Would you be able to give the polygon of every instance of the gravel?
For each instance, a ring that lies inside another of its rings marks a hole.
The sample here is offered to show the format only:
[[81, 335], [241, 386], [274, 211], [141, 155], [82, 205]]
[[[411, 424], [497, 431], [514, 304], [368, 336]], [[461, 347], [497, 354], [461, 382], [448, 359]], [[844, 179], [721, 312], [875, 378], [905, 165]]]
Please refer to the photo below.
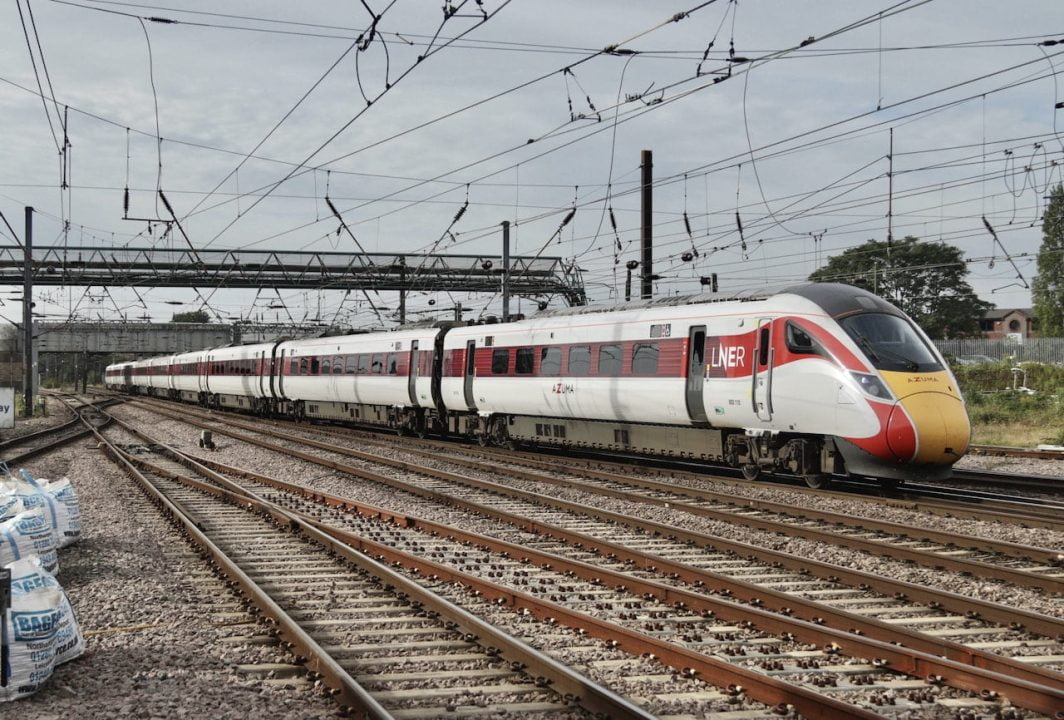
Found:
[[[461, 469], [461, 473], [521, 489], [718, 536], [931, 587], [936, 587], [962, 594], [1058, 617], [1064, 617], [1064, 606], [1053, 596], [998, 581], [966, 576], [959, 573], [912, 565], [846, 548], [782, 535], [731, 523], [680, 513], [672, 509], [627, 502], [558, 486], [508, 478], [503, 470], [497, 473], [477, 472]], [[394, 491], [351, 481], [350, 477], [249, 445], [220, 435], [215, 457], [220, 461], [352, 496], [364, 502], [397, 508]], [[964, 520], [953, 520], [915, 511], [904, 511], [910, 514], [909, 523], [1052, 547], [1064, 547], [1064, 534], [1043, 530], [1030, 532], [1018, 527]], [[118, 415], [151, 428], [153, 436], [168, 438], [168, 442], [194, 450], [199, 430], [187, 424], [169, 420], [148, 411], [123, 406]], [[833, 501], [831, 510], [881, 517], [886, 509], [880, 504], [858, 498]], [[810, 502], [810, 496], [792, 490], [765, 488], [741, 488], [769, 493], [768, 499], [785, 502], [788, 495], [796, 501]], [[446, 468], [444, 457], [432, 462], [396, 451], [373, 448], [373, 452]], [[356, 466], [371, 466], [354, 459], [315, 450], [320, 457], [329, 457]], [[439, 521], [461, 522], [461, 515], [445, 510]], [[315, 434], [312, 428], [293, 429], [292, 434]]]
[[[826, 548], [812, 542], [790, 541], [772, 533], [762, 533], [728, 523], [714, 523], [693, 517], [694, 529], [714, 531], [730, 539], [738, 539], [853, 566], [886, 575], [928, 585], [944, 585], [950, 589], [984, 597], [1046, 612], [1052, 610], [1051, 601], [1037, 593], [1013, 589], [1001, 583], [961, 578], [955, 574], [913, 567], [836, 548]], [[431, 517], [442, 522], [461, 523], [473, 530], [475, 523], [458, 511], [437, 506], [426, 513], [427, 503], [411, 500], [409, 495], [401, 495], [392, 490], [336, 473], [220, 436], [218, 452], [211, 454], [217, 460], [253, 469], [285, 479], [291, 479], [363, 501]], [[540, 487], [535, 483], [506, 480], [503, 473], [483, 473], [485, 479], [558, 495], [571, 495], [571, 499], [629, 514], [648, 516], [661, 522], [677, 523], [677, 513], [661, 508], [649, 508], [548, 486]], [[193, 450], [198, 430], [182, 423], [165, 420], [154, 414], [132, 409], [123, 409], [143, 425], [151, 424], [153, 435], [166, 438], [172, 444]], [[359, 461], [318, 451], [320, 457], [335, 457], [348, 464], [369, 466]], [[865, 506], [866, 512], [877, 505], [855, 499], [855, 503]], [[293, 434], [321, 435], [311, 430], [297, 429]], [[401, 451], [382, 451], [387, 456], [402, 456]], [[922, 522], [934, 522], [940, 518], [929, 520], [925, 515]], [[953, 585], [958, 580], [963, 581], [964, 587]], [[822, 557], [825, 552], [836, 557]], [[803, 546], [796, 549], [792, 543]]]
[[63, 404], [58, 399], [48, 396], [44, 396], [46, 405], [47, 415], [37, 415], [27, 419], [17, 416], [14, 428], [0, 431], [0, 441], [6, 441], [34, 433], [66, 422], [72, 418], [71, 414]]
[[95, 443], [83, 441], [43, 457], [28, 468], [40, 477], [58, 477], [67, 473], [79, 494], [84, 529], [80, 542], [60, 551], [62, 568], [58, 578], [68, 595], [87, 642], [86, 654], [58, 668], [42, 691], [0, 711], [25, 720], [76, 718], [326, 718], [339, 717], [335, 705], [303, 684], [269, 683], [237, 671], [238, 664], [293, 661], [275, 646], [253, 644], [251, 637], [260, 633], [246, 616], [219, 618], [215, 613], [239, 611], [236, 598], [218, 583], [186, 542], [117, 468], [94, 448]]
[[1062, 478], [1064, 482], [1064, 460], [982, 455], [975, 455], [969, 454], [962, 458], [955, 466], [959, 469], [986, 470], [1043, 475]]

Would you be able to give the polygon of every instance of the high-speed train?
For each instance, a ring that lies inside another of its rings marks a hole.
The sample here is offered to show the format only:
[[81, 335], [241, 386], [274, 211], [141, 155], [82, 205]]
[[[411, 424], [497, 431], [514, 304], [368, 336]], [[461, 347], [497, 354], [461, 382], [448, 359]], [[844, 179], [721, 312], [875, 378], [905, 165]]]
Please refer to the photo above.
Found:
[[946, 477], [970, 444], [970, 423], [957, 383], [940, 353], [906, 314], [871, 293], [844, 284], [802, 284], [760, 295], [671, 298], [615, 308], [575, 308], [504, 323], [441, 323], [428, 327], [223, 347], [110, 365], [104, 373], [108, 388], [260, 414], [384, 426], [401, 432], [466, 436], [485, 444], [558, 446], [664, 456], [736, 466], [751, 480], [763, 472], [794, 474], [816, 487], [838, 474], [893, 480]]

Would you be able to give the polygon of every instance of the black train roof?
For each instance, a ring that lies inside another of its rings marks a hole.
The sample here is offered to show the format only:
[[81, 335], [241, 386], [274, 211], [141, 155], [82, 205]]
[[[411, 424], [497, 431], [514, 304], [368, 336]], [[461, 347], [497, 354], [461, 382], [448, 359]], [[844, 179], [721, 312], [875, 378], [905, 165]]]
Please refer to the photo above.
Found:
[[892, 304], [868, 291], [849, 285], [837, 283], [805, 283], [784, 289], [782, 292], [801, 296], [817, 304], [835, 319], [861, 312], [877, 312], [904, 317], [904, 313]]

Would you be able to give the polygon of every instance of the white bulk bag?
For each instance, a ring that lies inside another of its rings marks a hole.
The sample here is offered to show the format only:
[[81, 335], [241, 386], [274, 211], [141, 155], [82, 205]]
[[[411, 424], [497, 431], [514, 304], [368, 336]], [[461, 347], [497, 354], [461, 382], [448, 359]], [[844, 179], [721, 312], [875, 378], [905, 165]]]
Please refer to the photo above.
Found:
[[69, 479], [65, 477], [54, 481], [45, 481], [42, 487], [46, 495], [50, 496], [55, 502], [54, 510], [55, 516], [54, 524], [57, 538], [57, 546], [61, 548], [72, 544], [80, 538], [81, 532], [81, 520], [79, 502], [74, 488]]
[[6, 520], [23, 511], [25, 508], [21, 498], [12, 492], [5, 492], [0, 489], [0, 521]]
[[52, 574], [45, 570], [40, 559], [36, 556], [29, 556], [11, 563], [6, 566], [11, 572], [11, 587], [13, 595], [39, 593], [54, 591], [59, 591], [59, 600], [57, 608], [59, 615], [57, 623], [54, 652], [56, 666], [81, 656], [85, 648], [84, 640], [68, 599], [61, 586]]
[[56, 549], [56, 539], [52, 525], [47, 519], [45, 509], [41, 507], [27, 509], [0, 523], [0, 565], [6, 565], [27, 556], [35, 555], [39, 557], [44, 568], [53, 574], [58, 571], [58, 561]]
[[12, 593], [12, 605], [7, 614], [6, 625], [6, 637], [9, 643], [8, 660], [8, 681], [6, 687], [0, 687], [0, 701], [11, 701], [33, 694], [50, 676], [54, 667], [56, 635], [60, 618], [59, 604], [62, 593], [57, 589], [44, 588], [40, 592], [28, 593]]

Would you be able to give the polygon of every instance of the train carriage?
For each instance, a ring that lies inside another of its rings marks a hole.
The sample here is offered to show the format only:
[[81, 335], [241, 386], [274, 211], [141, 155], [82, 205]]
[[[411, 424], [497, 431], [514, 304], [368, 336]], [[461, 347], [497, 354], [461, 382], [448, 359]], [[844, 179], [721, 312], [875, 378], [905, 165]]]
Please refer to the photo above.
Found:
[[420, 330], [403, 330], [288, 341], [278, 347], [277, 400], [295, 416], [352, 421], [384, 425], [424, 433], [425, 411], [438, 408], [433, 391], [434, 362], [438, 329], [428, 328]]
[[244, 409], [265, 410], [273, 396], [270, 386], [270, 366], [268, 360], [277, 343], [260, 343], [248, 345], [229, 346], [207, 350], [202, 358], [201, 382], [210, 405], [217, 407], [228, 407]]
[[193, 402], [203, 402], [207, 391], [204, 362], [207, 352], [202, 350], [179, 354], [172, 356], [169, 369], [170, 378], [169, 393], [172, 398]]
[[929, 339], [898, 308], [866, 291], [840, 284], [803, 284], [772, 293], [665, 299], [615, 308], [575, 308], [508, 323], [445, 323], [429, 328], [368, 333], [222, 348], [108, 367], [109, 384], [122, 373], [138, 391], [156, 391], [160, 363], [170, 391], [187, 400], [198, 387], [198, 402], [295, 417], [374, 424], [423, 434], [429, 431], [475, 438], [483, 443], [571, 446], [714, 461], [738, 467], [750, 478], [765, 470], [799, 475], [815, 486], [834, 473], [887, 479], [946, 476], [968, 447], [970, 424], [954, 377]]

